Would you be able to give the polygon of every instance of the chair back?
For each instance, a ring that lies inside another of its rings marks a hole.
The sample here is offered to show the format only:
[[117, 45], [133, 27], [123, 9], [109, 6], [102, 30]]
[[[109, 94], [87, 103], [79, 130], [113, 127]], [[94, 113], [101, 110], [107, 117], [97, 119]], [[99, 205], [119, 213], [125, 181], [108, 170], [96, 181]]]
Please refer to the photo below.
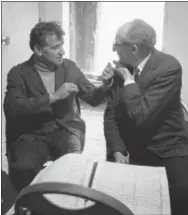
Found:
[[[94, 189], [88, 187], [84, 187], [79, 185], [67, 183], [51, 182], [45, 182], [43, 183], [39, 183], [31, 185], [22, 190], [16, 201], [15, 208], [16, 215], [21, 214], [22, 208], [26, 208], [33, 212], [37, 214], [52, 215], [56, 214], [75, 215], [99, 215], [103, 214], [114, 215], [134, 215], [132, 211], [124, 204], [119, 201], [113, 197]], [[85, 199], [85, 201], [89, 200], [95, 203], [88, 207], [84, 207], [83, 209], [69, 209], [61, 207], [61, 208], [55, 205], [44, 199], [43, 194], [62, 194], [79, 197]]]

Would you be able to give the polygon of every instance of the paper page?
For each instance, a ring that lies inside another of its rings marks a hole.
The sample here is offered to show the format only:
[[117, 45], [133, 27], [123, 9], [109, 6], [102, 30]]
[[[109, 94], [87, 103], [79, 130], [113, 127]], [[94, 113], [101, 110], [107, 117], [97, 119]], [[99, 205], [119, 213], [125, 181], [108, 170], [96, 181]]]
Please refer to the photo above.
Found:
[[[93, 182], [93, 181], [95, 177], [96, 170], [98, 166], [99, 161], [98, 159], [94, 159], [94, 162], [92, 167], [92, 171], [90, 175], [89, 181], [87, 181], [87, 186], [85, 187], [90, 187], [91, 189]], [[76, 208], [84, 208], [82, 207], [86, 208], [89, 207], [94, 204], [95, 204], [95, 202], [84, 199], [79, 198], [78, 202], [77, 200]]]
[[[68, 154], [64, 156], [63, 156], [54, 162], [49, 166], [47, 167], [38, 174], [32, 183], [32, 184], [36, 183], [47, 182], [60, 182], [76, 184], [84, 186], [87, 186], [91, 172], [93, 164], [93, 160], [88, 158], [83, 155], [77, 154]], [[58, 194], [45, 194], [44, 196], [47, 200], [56, 205], [60, 207], [72, 209], [78, 208], [78, 207], [82, 208], [84, 207], [84, 203], [82, 200], [82, 204], [76, 204], [79, 200], [79, 198], [66, 195]]]
[[170, 215], [170, 203], [169, 196], [168, 185], [165, 168], [161, 167], [151, 167], [120, 164], [109, 162], [101, 162], [98, 167], [93, 184], [92, 188], [96, 189], [110, 195], [114, 197], [123, 203], [131, 209], [135, 215]]

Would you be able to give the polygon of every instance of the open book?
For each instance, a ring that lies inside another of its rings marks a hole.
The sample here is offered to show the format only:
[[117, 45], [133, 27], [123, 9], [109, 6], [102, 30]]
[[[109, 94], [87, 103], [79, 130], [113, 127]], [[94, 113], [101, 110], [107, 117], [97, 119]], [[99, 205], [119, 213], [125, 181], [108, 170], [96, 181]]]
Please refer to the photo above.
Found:
[[[104, 161], [99, 161], [77, 154], [67, 154], [57, 160], [38, 174], [32, 183], [51, 182], [60, 182], [71, 183], [95, 189], [105, 193], [115, 198], [130, 208], [133, 213], [137, 215], [166, 215], [170, 214], [170, 209], [168, 185], [165, 168], [161, 167], [151, 167], [120, 164]], [[76, 197], [57, 194], [45, 194], [44, 198], [57, 206], [69, 209], [77, 209], [91, 206], [94, 202], [89, 201]]]

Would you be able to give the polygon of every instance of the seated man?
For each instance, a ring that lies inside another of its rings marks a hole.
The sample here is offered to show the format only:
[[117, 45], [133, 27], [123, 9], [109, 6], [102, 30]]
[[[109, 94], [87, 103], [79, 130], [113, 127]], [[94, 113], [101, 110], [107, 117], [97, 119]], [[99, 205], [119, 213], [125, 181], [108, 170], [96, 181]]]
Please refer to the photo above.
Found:
[[154, 48], [156, 41], [156, 34], [153, 28], [141, 20], [133, 20], [132, 22], [123, 24], [117, 32], [113, 49], [119, 55], [119, 62], [116, 62], [116, 66], [115, 70], [118, 74], [113, 77], [121, 77], [115, 79], [112, 88], [112, 99], [108, 103], [104, 116], [104, 128], [108, 151], [108, 158], [117, 162], [153, 166], [165, 166], [166, 168], [169, 186], [172, 210], [172, 215], [184, 214], [188, 214], [188, 209], [187, 205], [188, 201], [188, 132], [185, 125], [181, 106], [181, 102], [182, 68], [177, 59]]
[[74, 62], [68, 59], [63, 59], [64, 51], [63, 47], [64, 41], [63, 39], [64, 33], [60, 25], [55, 22], [40, 22], [31, 30], [30, 37], [30, 47], [34, 53], [29, 60], [12, 68], [8, 74], [7, 82], [7, 89], [4, 104], [4, 109], [6, 117], [6, 131], [8, 147], [11, 154], [11, 174], [17, 188], [19, 190], [28, 185], [35, 176], [41, 169], [43, 165], [51, 155], [55, 160], [64, 154], [74, 152], [80, 153], [83, 149], [85, 136], [85, 123], [80, 116], [80, 109], [78, 97], [91, 105], [95, 106], [102, 102], [107, 94], [108, 90], [108, 81], [113, 77], [113, 73], [107, 66], [102, 75], [103, 85], [97, 88], [88, 81]]

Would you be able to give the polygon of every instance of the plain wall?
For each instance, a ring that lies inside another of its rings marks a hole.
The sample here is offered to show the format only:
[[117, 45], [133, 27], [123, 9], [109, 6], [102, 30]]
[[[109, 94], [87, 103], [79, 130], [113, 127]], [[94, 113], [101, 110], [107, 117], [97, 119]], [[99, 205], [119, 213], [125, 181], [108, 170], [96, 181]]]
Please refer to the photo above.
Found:
[[66, 50], [65, 57], [69, 58], [70, 52], [70, 33], [69, 35], [70, 29], [70, 22], [69, 15], [70, 11], [69, 6], [69, 2], [49, 2], [45, 1], [47, 2], [39, 2], [39, 20], [42, 21], [57, 21], [61, 23], [65, 32], [64, 40], [65, 40], [64, 46], [65, 52]]
[[39, 16], [38, 7], [38, 2], [2, 2], [2, 36], [5, 37], [9, 36], [10, 40], [10, 44], [8, 45], [1, 44], [2, 61], [1, 90], [1, 96], [2, 94], [1, 102], [2, 100], [1, 107], [1, 119], [2, 117], [1, 123], [2, 129], [1, 127], [2, 134], [1, 139], [3, 148], [5, 145], [5, 118], [4, 114], [3, 105], [5, 95], [5, 91], [7, 83], [7, 75], [11, 68], [16, 65], [27, 60], [31, 56], [32, 52], [29, 46], [29, 36], [30, 32], [33, 27], [38, 21]]
[[182, 98], [187, 106], [188, 106], [188, 2], [167, 2], [165, 5], [165, 12], [164, 33], [164, 38], [163, 43], [164, 51], [167, 53], [171, 54], [179, 60], [181, 64], [183, 69], [182, 84]]
[[39, 2], [39, 17], [41, 21], [56, 21], [54, 20], [61, 22], [62, 22], [62, 2]]

